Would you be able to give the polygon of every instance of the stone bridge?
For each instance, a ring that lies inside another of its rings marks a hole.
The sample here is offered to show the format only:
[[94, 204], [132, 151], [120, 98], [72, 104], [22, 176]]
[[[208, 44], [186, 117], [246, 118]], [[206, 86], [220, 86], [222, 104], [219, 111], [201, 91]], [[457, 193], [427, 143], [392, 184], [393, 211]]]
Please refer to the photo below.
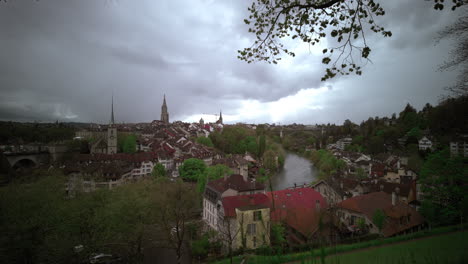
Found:
[[25, 168], [35, 167], [40, 164], [48, 163], [50, 159], [50, 153], [48, 152], [18, 152], [16, 153], [4, 153], [4, 155], [13, 169], [22, 168], [27, 167]]

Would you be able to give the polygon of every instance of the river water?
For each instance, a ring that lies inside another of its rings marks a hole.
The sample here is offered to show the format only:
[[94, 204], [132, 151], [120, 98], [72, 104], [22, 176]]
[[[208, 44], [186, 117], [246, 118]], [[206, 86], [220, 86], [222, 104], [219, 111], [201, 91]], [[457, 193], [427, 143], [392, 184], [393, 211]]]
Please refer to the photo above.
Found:
[[301, 185], [310, 183], [316, 179], [318, 175], [318, 171], [309, 160], [290, 152], [286, 152], [284, 168], [272, 177], [272, 184], [273, 190], [281, 190], [287, 188]]

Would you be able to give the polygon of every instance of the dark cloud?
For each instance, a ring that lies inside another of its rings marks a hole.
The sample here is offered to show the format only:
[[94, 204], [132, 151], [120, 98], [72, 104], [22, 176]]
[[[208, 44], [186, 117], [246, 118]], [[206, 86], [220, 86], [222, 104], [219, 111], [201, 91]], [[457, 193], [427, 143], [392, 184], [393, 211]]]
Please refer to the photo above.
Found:
[[347, 118], [357, 121], [371, 115], [383, 115], [398, 111], [407, 101], [419, 106], [428, 101], [434, 103], [442, 92], [441, 86], [453, 78], [452, 74], [434, 73], [437, 65], [444, 60], [451, 43], [444, 40], [438, 47], [433, 44], [434, 35], [453, 19], [450, 12], [435, 12], [427, 1], [381, 1], [388, 13], [378, 21], [394, 33], [392, 38], [384, 38], [375, 34], [369, 36], [368, 41], [373, 48], [372, 63], [365, 66], [364, 76], [339, 77], [326, 83], [319, 82], [325, 69], [321, 62], [321, 48], [309, 47], [297, 42], [288, 43], [297, 55], [295, 59], [285, 58], [278, 66], [261, 63], [248, 64], [237, 59], [237, 50], [250, 46], [255, 36], [247, 32], [248, 28], [242, 20], [248, 16], [249, 1], [150, 1], [107, 0], [99, 1], [74, 1], [42, 0], [38, 1], [9, 1], [0, 3], [0, 119], [51, 121], [60, 120], [103, 122], [109, 121], [110, 99], [114, 93], [116, 118], [120, 122], [150, 121], [159, 118], [162, 96], [166, 93], [171, 119], [190, 119], [203, 114], [213, 115], [221, 110], [232, 121], [271, 122], [302, 122], [306, 123], [327, 122], [341, 122]]

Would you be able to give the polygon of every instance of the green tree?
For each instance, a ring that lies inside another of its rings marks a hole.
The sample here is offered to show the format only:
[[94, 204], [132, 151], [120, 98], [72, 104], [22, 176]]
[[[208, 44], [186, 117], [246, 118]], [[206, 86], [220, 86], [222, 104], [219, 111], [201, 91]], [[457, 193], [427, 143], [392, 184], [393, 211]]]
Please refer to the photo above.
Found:
[[191, 252], [193, 256], [201, 258], [205, 258], [208, 254], [208, 253], [210, 246], [209, 238], [208, 234], [204, 234], [200, 239], [196, 240], [191, 243]]
[[197, 143], [210, 147], [214, 147], [214, 145], [210, 138], [208, 137], [198, 137], [196, 140]]
[[[435, 217], [432, 221], [436, 224], [452, 224], [457, 222], [457, 219], [462, 219], [465, 214], [465, 209], [464, 202], [468, 197], [468, 180], [465, 175], [468, 175], [468, 166], [462, 157], [451, 157], [447, 149], [430, 154], [422, 167], [420, 173], [420, 181], [422, 185], [422, 191], [424, 194], [424, 200], [428, 202], [422, 204], [422, 212], [431, 212], [435, 210]], [[423, 208], [428, 206], [434, 208]]]
[[370, 140], [369, 142], [368, 149], [371, 154], [377, 154], [382, 153], [385, 151], [384, 144], [384, 139], [381, 137], [377, 136], [373, 136]]
[[152, 174], [155, 177], [153, 178], [165, 177], [166, 175], [166, 171], [164, 166], [160, 163], [155, 163], [157, 164], [153, 167]]
[[258, 148], [258, 152], [257, 154], [260, 159], [262, 158], [265, 151], [266, 145], [266, 139], [265, 135], [262, 134], [261, 136], [260, 134]]
[[219, 179], [225, 175], [229, 175], [233, 173], [231, 169], [225, 165], [219, 164], [208, 167], [206, 170], [206, 174], [208, 179], [211, 180]]
[[[155, 219], [155, 214], [154, 201], [151, 200], [155, 185], [145, 182], [138, 182], [138, 183], [120, 186], [116, 192], [109, 192], [109, 202], [100, 214], [104, 217], [106, 225], [102, 228], [107, 231], [107, 241], [113, 244], [122, 244], [128, 251], [127, 255], [133, 260], [141, 262], [143, 257], [143, 248], [145, 242], [153, 238], [150, 230], [154, 229]], [[145, 246], [150, 246], [147, 242]]]
[[284, 248], [286, 244], [287, 240], [286, 239], [286, 231], [284, 226], [280, 224], [272, 224], [271, 227], [271, 243], [273, 247], [273, 249], [274, 247], [279, 254], [280, 250]]
[[377, 209], [374, 213], [373, 215], [373, 219], [372, 220], [374, 224], [375, 224], [379, 231], [380, 235], [382, 235], [382, 231], [384, 227], [385, 223], [385, 218], [386, 218], [385, 214], [381, 209]]
[[229, 175], [232, 174], [232, 170], [228, 167], [224, 165], [220, 164], [216, 164], [218, 165], [211, 166], [207, 168], [206, 169], [205, 173], [199, 175], [197, 182], [197, 189], [199, 193], [203, 193], [205, 189], [206, 184], [210, 181], [218, 179], [225, 176], [225, 175]]
[[422, 158], [416, 153], [412, 154], [411, 154], [408, 159], [408, 168], [412, 170], [417, 173], [419, 173], [419, 172], [422, 167], [424, 162]]
[[363, 169], [360, 167], [359, 166], [356, 170], [356, 175], [358, 179], [362, 179], [361, 180], [366, 178], [366, 175], [364, 169]]
[[63, 219], [68, 219], [61, 214], [64, 200], [63, 192], [64, 180], [57, 177], [47, 176], [36, 181], [25, 184], [11, 183], [7, 186], [0, 189], [0, 208], [1, 212], [0, 223], [0, 232], [2, 235], [0, 239], [0, 248], [2, 248], [2, 262], [9, 263], [38, 263], [43, 262], [47, 259], [57, 261], [58, 255], [64, 254], [64, 247], [68, 245], [71, 249], [70, 241], [65, 241], [51, 252], [50, 256], [47, 256], [44, 251], [48, 250], [52, 250], [51, 245], [56, 245], [52, 238], [58, 234], [54, 231], [62, 226]]
[[199, 201], [199, 195], [191, 185], [177, 180], [176, 182], [167, 184], [160, 184], [159, 191], [152, 194], [155, 207], [155, 210], [158, 212], [155, 217], [156, 222], [159, 229], [158, 235], [162, 237], [162, 242], [161, 246], [172, 249], [175, 251], [177, 258], [177, 263], [180, 264], [182, 255], [184, 250], [184, 245], [188, 239], [187, 234], [187, 226], [190, 220], [196, 215], [201, 203]]
[[185, 160], [183, 164], [179, 167], [179, 175], [180, 175], [182, 179], [190, 181], [198, 181], [199, 177], [205, 173], [206, 171], [206, 166], [204, 162], [202, 160], [194, 158], [190, 158], [190, 159]]
[[124, 137], [122, 145], [122, 151], [125, 153], [135, 153], [136, 151], [136, 136], [132, 134], [130, 135], [126, 135], [128, 136]]

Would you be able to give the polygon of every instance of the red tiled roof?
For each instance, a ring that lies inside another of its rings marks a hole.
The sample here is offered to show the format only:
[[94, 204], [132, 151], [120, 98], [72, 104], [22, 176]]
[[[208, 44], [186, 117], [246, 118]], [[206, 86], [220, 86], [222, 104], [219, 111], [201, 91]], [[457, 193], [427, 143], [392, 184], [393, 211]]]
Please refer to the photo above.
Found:
[[78, 161], [116, 161], [118, 160], [132, 162], [136, 163], [141, 162], [148, 161], [152, 161], [156, 160], [158, 157], [157, 153], [151, 152], [140, 152], [136, 153], [132, 153], [132, 154], [127, 153], [105, 154], [79, 154], [74, 157]]
[[[305, 188], [288, 189], [271, 192], [268, 193], [269, 198], [274, 201], [275, 210], [271, 214], [272, 221], [280, 222], [284, 222], [293, 228], [306, 236], [308, 236], [314, 233], [318, 226], [318, 222], [320, 211], [328, 206], [324, 197], [320, 193], [309, 187], [303, 187]], [[320, 210], [317, 211], [316, 204], [318, 200], [320, 205]]]
[[270, 201], [268, 196], [262, 193], [257, 194], [249, 195], [234, 196], [224, 197], [222, 200], [224, 211], [224, 215], [227, 217], [235, 217], [236, 213], [235, 209], [239, 207], [239, 209], [252, 207], [259, 208], [265, 208], [270, 207]]
[[[382, 209], [387, 217], [382, 231], [385, 237], [391, 236], [405, 230], [424, 223], [423, 217], [413, 208], [402, 202], [397, 202], [395, 206], [392, 205], [392, 197], [384, 192], [375, 192], [364, 195], [356, 196], [338, 203], [337, 206], [344, 209], [364, 214], [368, 219], [372, 221], [375, 210]], [[402, 224], [400, 222], [400, 217], [410, 215], [410, 222]]]
[[371, 174], [376, 176], [381, 177], [385, 174], [385, 164], [381, 163], [373, 163], [371, 169]]
[[245, 181], [242, 175], [236, 174], [231, 174], [226, 180], [223, 178], [211, 181], [206, 185], [219, 193], [222, 193], [229, 189], [233, 189], [240, 192], [252, 190], [262, 190], [266, 187], [261, 183], [249, 180]]

